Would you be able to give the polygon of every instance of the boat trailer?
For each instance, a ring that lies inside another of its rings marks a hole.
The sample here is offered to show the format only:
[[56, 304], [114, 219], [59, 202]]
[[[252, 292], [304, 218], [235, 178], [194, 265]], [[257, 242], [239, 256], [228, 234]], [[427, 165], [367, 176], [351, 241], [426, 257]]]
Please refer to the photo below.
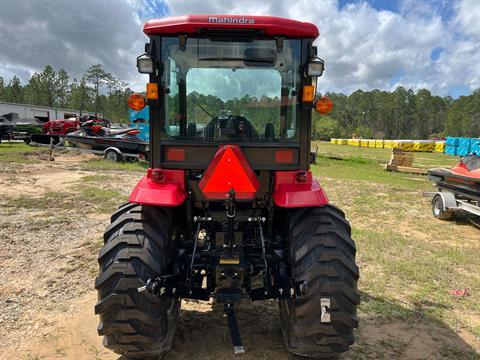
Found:
[[38, 143], [34, 141], [31, 142], [30, 145], [41, 146], [48, 146], [50, 150], [50, 161], [54, 161], [55, 159], [53, 155], [53, 150], [69, 150], [78, 151], [84, 153], [89, 153], [97, 155], [102, 156], [107, 160], [118, 162], [126, 160], [135, 160], [144, 161], [148, 159], [148, 151], [144, 154], [139, 154], [127, 153], [123, 152], [116, 147], [112, 146], [104, 150], [97, 150], [83, 149], [78, 147], [65, 145], [65, 141], [68, 140], [66, 136], [56, 135], [60, 137], [56, 139], [52, 137], [50, 139], [50, 144]]
[[[443, 220], [448, 220], [452, 218], [454, 213], [459, 211], [463, 211], [476, 216], [480, 218], [480, 199], [470, 198], [448, 191], [444, 190], [443, 191], [431, 192], [424, 192], [423, 196], [432, 198], [432, 212], [434, 217]], [[478, 227], [480, 227], [480, 222], [472, 220], [471, 222]]]

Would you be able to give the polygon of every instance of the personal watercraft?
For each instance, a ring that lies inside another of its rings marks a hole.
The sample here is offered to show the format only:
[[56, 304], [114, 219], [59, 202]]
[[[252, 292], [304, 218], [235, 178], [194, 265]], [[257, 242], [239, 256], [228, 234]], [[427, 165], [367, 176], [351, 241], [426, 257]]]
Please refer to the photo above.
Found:
[[458, 196], [471, 200], [480, 200], [480, 154], [472, 154], [462, 158], [459, 164], [451, 169], [439, 168], [432, 169], [428, 171], [429, 179], [434, 182], [436, 187], [440, 190], [446, 190], [451, 192]]
[[148, 143], [140, 139], [137, 135], [139, 131], [135, 129], [113, 129], [96, 124], [94, 121], [89, 121], [81, 125], [79, 130], [70, 133], [66, 135], [68, 141], [75, 146], [84, 149], [96, 151], [105, 151], [110, 148], [114, 148], [125, 154], [136, 154], [136, 155], [145, 153]]
[[43, 122], [35, 118], [24, 118], [20, 119], [18, 113], [8, 113], [0, 116], [0, 140], [23, 140], [29, 143], [30, 137], [34, 134], [41, 134], [42, 130]]

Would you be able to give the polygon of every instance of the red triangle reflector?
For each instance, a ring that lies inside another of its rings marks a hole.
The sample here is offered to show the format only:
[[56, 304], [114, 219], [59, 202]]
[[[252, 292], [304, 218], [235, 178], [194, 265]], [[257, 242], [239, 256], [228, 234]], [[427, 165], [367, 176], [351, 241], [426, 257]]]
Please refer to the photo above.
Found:
[[198, 186], [207, 200], [219, 200], [228, 198], [228, 192], [233, 188], [236, 194], [236, 199], [253, 199], [260, 186], [258, 179], [248, 163], [243, 153], [237, 145], [224, 145], [219, 148], [210, 164], [206, 170]]

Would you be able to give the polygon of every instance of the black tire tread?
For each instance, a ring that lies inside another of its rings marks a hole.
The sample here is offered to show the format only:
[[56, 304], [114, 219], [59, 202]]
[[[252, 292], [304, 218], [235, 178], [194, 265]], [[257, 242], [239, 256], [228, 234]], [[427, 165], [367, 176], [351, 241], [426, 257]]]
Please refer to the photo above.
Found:
[[[355, 262], [356, 245], [351, 238], [351, 228], [342, 211], [330, 205], [320, 207], [296, 209], [289, 214], [288, 222], [289, 230], [289, 243], [288, 247], [292, 274], [296, 281], [306, 280], [310, 286], [307, 293], [294, 299], [280, 302], [280, 312], [284, 339], [288, 350], [293, 354], [305, 357], [327, 359], [334, 358], [343, 352], [347, 351], [354, 341], [354, 330], [358, 325], [356, 309], [360, 301], [357, 285], [359, 270]], [[320, 301], [321, 297], [330, 299], [331, 303], [330, 309], [331, 323], [320, 323]]]
[[104, 336], [104, 345], [125, 358], [158, 358], [163, 355], [170, 349], [178, 317], [180, 304], [178, 300], [154, 297], [146, 294], [139, 294], [137, 289], [150, 278], [164, 273], [170, 257], [171, 247], [168, 230], [171, 219], [170, 210], [129, 203], [123, 205], [112, 215], [110, 224], [104, 232], [104, 247], [100, 250], [98, 259], [101, 271], [95, 281], [95, 286], [98, 291], [98, 301], [95, 307], [95, 313], [100, 315], [98, 334]]

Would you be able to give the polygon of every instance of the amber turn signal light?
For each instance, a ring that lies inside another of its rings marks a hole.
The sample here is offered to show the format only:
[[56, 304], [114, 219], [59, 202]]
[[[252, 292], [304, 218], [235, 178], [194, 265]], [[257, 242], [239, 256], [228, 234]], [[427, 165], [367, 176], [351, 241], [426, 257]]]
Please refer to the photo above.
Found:
[[158, 84], [156, 83], [147, 83], [146, 94], [147, 99], [150, 100], [157, 100], [158, 98]]
[[318, 113], [322, 114], [326, 114], [331, 112], [333, 107], [333, 103], [331, 99], [327, 97], [323, 96], [325, 97], [322, 97], [315, 102], [315, 109]]
[[139, 111], [146, 107], [146, 100], [142, 95], [138, 93], [133, 93], [128, 99], [128, 107], [133, 110], [135, 111]]
[[313, 102], [313, 101], [315, 98], [315, 86], [311, 85], [306, 85], [303, 87], [302, 100], [304, 102]]

